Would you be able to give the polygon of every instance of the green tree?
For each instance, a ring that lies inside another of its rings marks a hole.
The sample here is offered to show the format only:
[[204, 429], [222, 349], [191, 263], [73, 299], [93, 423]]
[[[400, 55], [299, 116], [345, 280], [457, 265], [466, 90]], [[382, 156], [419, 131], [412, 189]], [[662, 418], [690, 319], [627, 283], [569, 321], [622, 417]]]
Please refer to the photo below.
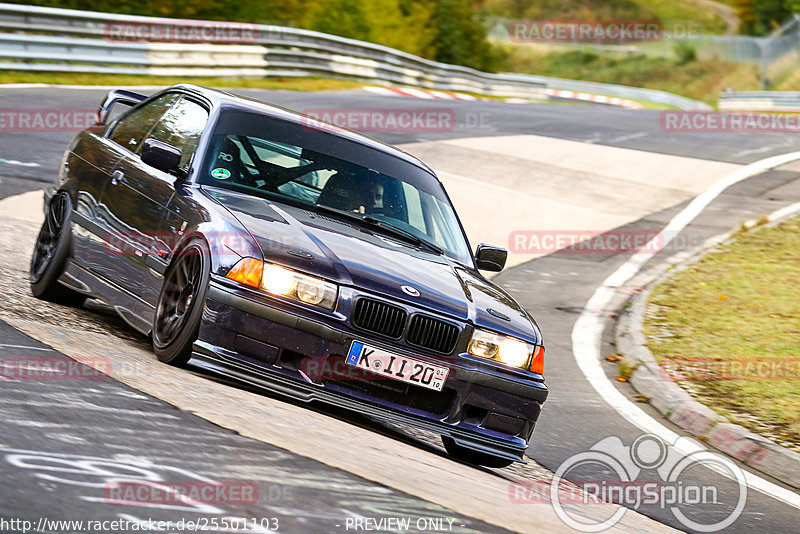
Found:
[[434, 47], [433, 43], [435, 34], [430, 24], [433, 14], [433, 7], [430, 2], [418, 0], [374, 0], [369, 3], [370, 18], [373, 22], [373, 32], [370, 40], [383, 45], [402, 50], [406, 52], [428, 58], [434, 57]]
[[432, 10], [429, 4], [420, 0], [371, 0], [367, 2], [356, 0], [316, 0], [305, 21], [304, 27], [327, 33], [376, 43], [426, 57], [433, 57], [433, 33], [429, 26]]
[[740, 32], [751, 35], [765, 35], [778, 28], [794, 13], [800, 13], [800, 0], [736, 0], [736, 6], [740, 21]]
[[370, 32], [370, 26], [363, 9], [363, 3], [359, 0], [317, 0], [317, 6], [311, 11], [310, 27], [314, 30], [355, 39], [368, 40]]
[[468, 0], [435, 0], [435, 8], [431, 22], [434, 30], [433, 47], [435, 51], [435, 59], [442, 62], [464, 65], [483, 70], [494, 70], [499, 62], [498, 52], [492, 48], [486, 37], [486, 31], [477, 18], [475, 11]]

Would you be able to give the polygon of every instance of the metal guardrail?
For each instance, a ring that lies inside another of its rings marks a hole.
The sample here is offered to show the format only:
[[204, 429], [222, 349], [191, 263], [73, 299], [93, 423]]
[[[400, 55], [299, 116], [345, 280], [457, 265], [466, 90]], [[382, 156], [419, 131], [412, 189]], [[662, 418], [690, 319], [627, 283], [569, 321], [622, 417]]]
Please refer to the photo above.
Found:
[[719, 110], [725, 110], [758, 111], [777, 111], [800, 112], [800, 92], [746, 91], [748, 92], [730, 92], [722, 93], [719, 98]]
[[361, 79], [376, 83], [394, 84], [441, 90], [474, 92], [487, 95], [545, 99], [547, 88], [599, 94], [660, 104], [685, 109], [711, 109], [706, 104], [666, 92], [625, 86], [518, 74], [489, 74], [465, 67], [431, 61], [384, 46], [297, 28], [246, 24], [252, 31], [246, 42], [218, 44], [204, 43], [139, 41], [133, 42], [112, 39], [111, 24], [146, 26], [152, 29], [203, 24], [211, 26], [235, 23], [157, 18], [0, 3], [0, 46], [0, 68], [19, 70], [137, 74], [173, 76], [300, 76], [321, 75]]

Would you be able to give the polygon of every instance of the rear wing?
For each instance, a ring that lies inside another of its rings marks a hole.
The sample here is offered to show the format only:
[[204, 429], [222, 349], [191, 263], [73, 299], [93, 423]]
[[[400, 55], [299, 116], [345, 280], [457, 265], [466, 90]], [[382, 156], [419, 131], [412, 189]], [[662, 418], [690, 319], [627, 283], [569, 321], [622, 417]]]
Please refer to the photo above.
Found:
[[118, 103], [128, 106], [134, 106], [143, 101], [148, 97], [131, 91], [123, 90], [113, 90], [108, 92], [103, 102], [97, 112], [97, 125], [103, 125], [108, 117], [114, 105]]

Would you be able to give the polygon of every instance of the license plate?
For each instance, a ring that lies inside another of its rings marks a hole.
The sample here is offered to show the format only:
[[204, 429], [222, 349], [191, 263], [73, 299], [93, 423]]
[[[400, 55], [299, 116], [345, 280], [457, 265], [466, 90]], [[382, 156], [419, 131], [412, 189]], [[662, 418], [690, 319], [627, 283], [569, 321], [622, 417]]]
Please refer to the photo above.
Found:
[[346, 359], [346, 363], [355, 367], [368, 370], [380, 376], [416, 385], [441, 392], [449, 372], [449, 368], [435, 365], [366, 345], [358, 341], [353, 341]]

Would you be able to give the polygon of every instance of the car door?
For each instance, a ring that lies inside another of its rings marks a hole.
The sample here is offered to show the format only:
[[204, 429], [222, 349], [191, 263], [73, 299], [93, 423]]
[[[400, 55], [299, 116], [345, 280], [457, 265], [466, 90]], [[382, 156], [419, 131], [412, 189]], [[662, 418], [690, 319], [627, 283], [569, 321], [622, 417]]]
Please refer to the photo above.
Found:
[[103, 139], [104, 160], [114, 162], [103, 169], [105, 176], [105, 184], [100, 195], [96, 217], [98, 227], [96, 231], [103, 249], [100, 257], [91, 263], [90, 268], [98, 274], [119, 285], [124, 275], [120, 271], [120, 265], [126, 264], [122, 257], [134, 253], [136, 237], [120, 216], [120, 204], [136, 205], [136, 194], [131, 188], [125, 187], [119, 172], [119, 162], [139, 149], [145, 137], [159, 118], [181, 97], [178, 93], [166, 94], [133, 109], [111, 126]]
[[73, 214], [73, 260], [86, 269], [97, 272], [102, 271], [105, 258], [109, 251], [105, 240], [108, 236], [109, 230], [105, 208], [101, 202], [102, 196], [110, 180], [110, 174], [121, 157], [118, 147], [100, 133], [82, 133], [67, 155], [64, 164], [64, 170], [67, 175], [67, 179], [77, 184], [76, 201]]
[[[182, 95], [161, 115], [135, 149], [127, 152], [117, 163], [113, 172], [111, 184], [104, 198], [107, 208], [124, 239], [126, 250], [113, 259], [118, 276], [117, 281], [121, 286], [140, 298], [146, 305], [136, 314], [149, 320], [149, 308], [155, 305], [160, 291], [162, 276], [166, 266], [164, 258], [173, 246], [177, 236], [163, 233], [166, 207], [176, 190], [176, 184], [186, 175], [200, 136], [208, 119], [208, 112], [201, 104]], [[178, 175], [169, 174], [144, 163], [141, 157], [142, 148], [147, 139], [153, 138], [182, 150], [182, 158]]]

